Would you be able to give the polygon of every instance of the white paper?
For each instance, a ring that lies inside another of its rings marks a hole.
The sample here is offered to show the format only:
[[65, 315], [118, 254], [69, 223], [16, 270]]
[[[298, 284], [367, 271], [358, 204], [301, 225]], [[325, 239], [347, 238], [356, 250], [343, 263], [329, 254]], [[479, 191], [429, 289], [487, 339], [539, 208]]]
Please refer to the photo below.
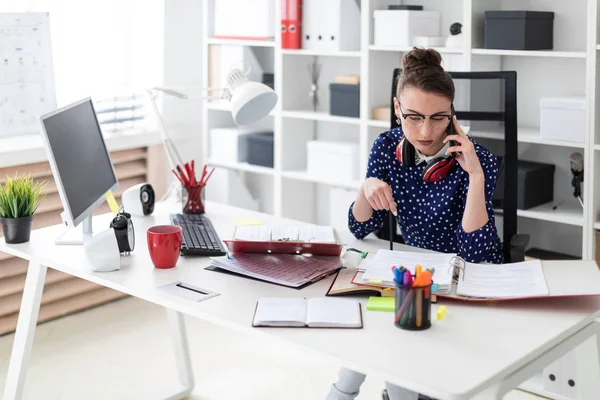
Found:
[[358, 301], [351, 299], [327, 298], [312, 298], [308, 300], [308, 308], [306, 321], [309, 327], [345, 327], [358, 328], [362, 325], [361, 320], [360, 305]]
[[490, 264], [480, 264], [466, 263], [464, 274], [459, 280], [457, 287], [457, 294], [464, 296], [484, 298], [506, 298], [540, 296], [545, 296], [549, 293], [543, 271], [542, 263], [538, 260], [524, 262], [498, 265]]
[[302, 326], [306, 325], [307, 306], [307, 300], [303, 298], [265, 298], [259, 300], [254, 320], [254, 325], [285, 326]]
[[309, 225], [311, 226], [303, 226], [299, 227], [299, 240], [305, 242], [330, 243], [336, 243], [333, 227], [323, 226]]
[[[367, 258], [360, 263], [359, 268], [365, 270], [362, 279], [363, 283], [375, 284], [383, 286], [394, 287], [392, 266], [398, 267], [402, 266], [414, 274], [416, 270], [416, 265], [419, 264], [425, 269], [434, 269], [434, 273], [432, 277], [433, 283], [438, 285], [438, 293], [444, 293], [451, 289], [452, 282], [452, 278], [454, 267], [453, 259], [457, 254], [433, 253], [423, 253], [385, 250], [379, 250], [372, 259]], [[375, 283], [381, 280], [381, 284]]]
[[234, 240], [257, 241], [270, 241], [270, 230], [265, 226], [238, 226], [235, 232], [235, 236]]

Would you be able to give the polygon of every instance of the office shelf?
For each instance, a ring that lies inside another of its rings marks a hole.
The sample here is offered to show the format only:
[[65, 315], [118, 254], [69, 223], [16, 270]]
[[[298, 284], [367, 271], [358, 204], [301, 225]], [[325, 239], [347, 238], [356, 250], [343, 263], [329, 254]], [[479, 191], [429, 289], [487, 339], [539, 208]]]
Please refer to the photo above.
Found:
[[[562, 147], [583, 148], [585, 147], [585, 143], [565, 141], [550, 140], [541, 138], [539, 129], [522, 127], [518, 127], [518, 141], [521, 143], [530, 143], [539, 144]], [[504, 140], [504, 131], [492, 131], [470, 130], [467, 135], [477, 138], [481, 138], [499, 140]]]
[[281, 177], [286, 178], [293, 179], [308, 182], [324, 184], [336, 187], [339, 187], [351, 189], [359, 189], [362, 182], [360, 181], [354, 181], [346, 182], [333, 179], [316, 175], [312, 175], [305, 171], [281, 171]]
[[249, 172], [260, 174], [269, 175], [274, 175], [274, 169], [267, 167], [253, 165], [246, 163], [227, 163], [214, 160], [208, 159], [206, 163], [210, 166], [217, 167], [234, 170]]
[[361, 51], [337, 51], [329, 52], [320, 50], [302, 49], [282, 49], [282, 55], [296, 55], [313, 56], [336, 57], [361, 57]]
[[205, 40], [207, 44], [230, 45], [237, 45], [255, 47], [275, 47], [275, 41], [271, 40], [247, 40], [229, 39], [213, 38], [209, 38]]
[[[407, 52], [409, 51], [414, 47], [410, 46], [390, 46], [392, 47], [374, 45], [370, 45], [369, 48], [370, 51], [394, 52]], [[431, 47], [436, 50], [442, 54], [460, 54], [464, 53], [464, 48], [457, 48], [435, 47]]]
[[285, 118], [291, 118], [309, 120], [329, 122], [334, 122], [348, 124], [353, 124], [357, 125], [360, 124], [360, 118], [346, 117], [331, 115], [325, 112], [301, 111], [281, 111], [281, 116]]
[[390, 129], [390, 121], [378, 120], [369, 119], [368, 124], [370, 127], [374, 127]]
[[506, 56], [529, 57], [539, 57], [562, 58], [568, 58], [585, 59], [587, 55], [585, 51], [560, 51], [550, 50], [546, 51], [532, 50], [527, 51], [515, 50], [487, 49], [475, 48], [471, 50], [471, 54], [476, 55], [485, 55]]
[[577, 226], [583, 226], [584, 221], [583, 218], [583, 209], [579, 206], [575, 206], [568, 204], [562, 204], [558, 206], [556, 210], [552, 209], [555, 203], [549, 203], [525, 210], [517, 209], [517, 216], [521, 217], [553, 222]]

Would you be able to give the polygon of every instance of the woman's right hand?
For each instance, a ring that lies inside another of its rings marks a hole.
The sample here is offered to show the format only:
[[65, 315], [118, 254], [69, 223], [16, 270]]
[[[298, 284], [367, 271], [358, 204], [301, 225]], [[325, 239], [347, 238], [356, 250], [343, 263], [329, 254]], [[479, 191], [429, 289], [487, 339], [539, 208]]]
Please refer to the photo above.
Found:
[[394, 215], [397, 216], [397, 205], [394, 200], [391, 187], [385, 182], [376, 178], [371, 177], [366, 179], [361, 186], [361, 192], [369, 204], [375, 211], [380, 210], [391, 210]]

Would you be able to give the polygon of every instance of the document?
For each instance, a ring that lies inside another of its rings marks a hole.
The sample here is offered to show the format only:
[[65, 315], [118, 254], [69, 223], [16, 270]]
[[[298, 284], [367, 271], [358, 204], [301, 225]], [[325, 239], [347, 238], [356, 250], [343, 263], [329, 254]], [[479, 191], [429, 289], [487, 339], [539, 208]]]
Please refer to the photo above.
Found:
[[327, 243], [336, 243], [333, 227], [312, 225], [302, 226], [268, 225], [260, 226], [237, 226], [235, 231], [234, 240], [257, 241], [281, 241], [304, 242]]

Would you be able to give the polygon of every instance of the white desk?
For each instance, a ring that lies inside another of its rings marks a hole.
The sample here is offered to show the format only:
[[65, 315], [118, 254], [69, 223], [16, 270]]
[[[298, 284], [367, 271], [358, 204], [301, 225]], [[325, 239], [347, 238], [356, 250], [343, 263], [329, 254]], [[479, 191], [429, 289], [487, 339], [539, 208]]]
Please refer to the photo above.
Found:
[[[63, 227], [57, 226], [34, 231], [28, 243], [13, 245], [0, 244], [0, 250], [30, 261], [4, 395], [5, 400], [21, 398], [47, 266], [120, 291], [165, 307], [168, 312], [174, 340], [180, 387], [175, 393], [161, 398], [183, 398], [190, 393], [194, 385], [184, 325], [183, 314], [209, 321], [250, 334], [263, 334], [361, 372], [371, 374], [409, 389], [440, 399], [497, 399], [549, 364], [591, 337], [600, 337], [595, 319], [600, 315], [600, 299], [594, 297], [477, 305], [457, 302], [449, 303], [447, 315], [443, 321], [434, 321], [431, 329], [420, 332], [403, 331], [393, 325], [391, 313], [364, 311], [364, 328], [359, 330], [252, 328], [251, 321], [256, 301], [262, 297], [316, 297], [324, 295], [333, 277], [320, 281], [300, 291], [229, 275], [205, 270], [210, 259], [201, 257], [180, 258], [176, 269], [156, 270], [150, 261], [146, 245], [146, 228], [153, 225], [168, 223], [168, 211], [178, 211], [175, 205], [159, 204], [153, 216], [135, 219], [137, 247], [130, 257], [123, 259], [121, 271], [95, 274], [87, 270], [81, 246], [56, 246], [53, 241]], [[222, 239], [230, 238], [236, 218], [257, 218], [265, 222], [278, 220], [271, 216], [216, 204], [208, 203], [208, 215]], [[197, 304], [163, 292], [158, 287], [179, 280], [221, 293], [217, 296]], [[596, 350], [594, 345], [577, 367], [586, 373], [578, 377], [578, 386], [586, 393], [600, 393], [600, 375]], [[356, 242], [348, 232], [339, 232], [340, 240], [360, 249], [373, 250], [390, 245], [375, 238]], [[102, 227], [108, 226], [109, 215], [94, 220]]]

